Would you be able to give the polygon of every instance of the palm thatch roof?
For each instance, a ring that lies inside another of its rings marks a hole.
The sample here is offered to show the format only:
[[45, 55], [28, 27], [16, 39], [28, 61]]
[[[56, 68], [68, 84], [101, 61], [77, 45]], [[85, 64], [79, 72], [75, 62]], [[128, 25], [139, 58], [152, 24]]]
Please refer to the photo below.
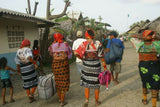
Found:
[[139, 31], [139, 33], [143, 32], [145, 30], [149, 29], [155, 31], [155, 32], [160, 34], [160, 17], [159, 17], [154, 20], [148, 23], [142, 27]]

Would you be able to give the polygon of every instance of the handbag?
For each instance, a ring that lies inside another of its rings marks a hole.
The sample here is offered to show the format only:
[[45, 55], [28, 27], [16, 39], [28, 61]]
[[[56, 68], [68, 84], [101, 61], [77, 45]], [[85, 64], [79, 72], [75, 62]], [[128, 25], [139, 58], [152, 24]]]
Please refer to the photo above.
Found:
[[105, 60], [106, 64], [110, 64], [114, 62], [116, 62], [114, 61], [118, 58], [122, 58], [123, 50], [119, 44], [117, 43], [113, 43], [111, 39], [111, 44], [109, 52], [105, 53]]
[[102, 85], [106, 85], [106, 89], [108, 90], [108, 85], [110, 82], [111, 78], [111, 74], [108, 69], [106, 72], [105, 70], [102, 72], [100, 72], [98, 77], [99, 79], [100, 84]]

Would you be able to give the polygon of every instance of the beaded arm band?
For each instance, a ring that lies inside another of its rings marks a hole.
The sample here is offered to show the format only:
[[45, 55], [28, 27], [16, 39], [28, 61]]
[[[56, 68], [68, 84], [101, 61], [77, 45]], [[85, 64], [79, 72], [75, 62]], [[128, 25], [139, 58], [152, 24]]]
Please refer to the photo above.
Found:
[[101, 58], [102, 64], [104, 68], [104, 70], [107, 70], [107, 65], [106, 67], [105, 59], [103, 58]]

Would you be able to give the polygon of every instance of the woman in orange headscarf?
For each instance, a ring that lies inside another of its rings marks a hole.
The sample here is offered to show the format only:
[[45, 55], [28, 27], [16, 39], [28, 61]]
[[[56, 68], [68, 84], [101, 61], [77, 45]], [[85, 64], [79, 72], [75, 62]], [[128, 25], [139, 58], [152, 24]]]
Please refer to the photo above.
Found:
[[21, 44], [20, 49], [18, 49], [15, 60], [17, 65], [17, 68], [21, 74], [22, 78], [24, 82], [23, 83], [23, 88], [26, 90], [28, 98], [29, 98], [29, 103], [31, 103], [36, 100], [34, 98], [34, 93], [36, 89], [38, 84], [38, 80], [37, 75], [35, 71], [36, 61], [33, 60], [33, 56], [32, 52], [30, 48], [30, 41], [28, 39], [24, 39]]
[[85, 41], [79, 46], [77, 50], [75, 50], [76, 57], [82, 59], [83, 63], [81, 73], [81, 81], [80, 85], [84, 87], [85, 87], [85, 95], [86, 101], [85, 99], [84, 107], [87, 107], [89, 103], [89, 93], [90, 89], [95, 89], [95, 105], [97, 106], [101, 104], [101, 102], [99, 100], [99, 94], [100, 84], [98, 78], [98, 76], [101, 71], [101, 64], [99, 59], [102, 58], [104, 68], [106, 71], [106, 64], [105, 64], [103, 56], [104, 56], [104, 51], [102, 47], [102, 45], [99, 41], [95, 41], [94, 38], [95, 37], [94, 32], [92, 29], [88, 29], [85, 33], [85, 37], [87, 41]]
[[145, 30], [142, 35], [142, 38], [144, 42], [141, 42], [138, 49], [139, 57], [139, 72], [141, 77], [143, 88], [143, 96], [142, 103], [146, 105], [147, 103], [148, 105], [147, 96], [147, 89], [149, 89], [151, 90], [152, 98], [152, 107], [156, 107], [156, 104], [158, 91], [160, 88], [160, 69], [159, 62], [157, 56], [159, 53], [160, 55], [160, 41], [152, 41], [153, 35], [155, 35], [155, 32], [151, 30]]
[[70, 83], [69, 60], [67, 59], [70, 59], [72, 55], [71, 49], [69, 45], [67, 43], [63, 42], [63, 35], [59, 33], [55, 33], [57, 34], [54, 34], [53, 39], [54, 37], [54, 42], [50, 45], [49, 50], [50, 55], [53, 57], [52, 63], [52, 67], [53, 71], [55, 77], [56, 89], [58, 93], [59, 102], [62, 103], [59, 105], [64, 106], [66, 104], [68, 104], [64, 101], [65, 97], [65, 91], [66, 93], [69, 89]]

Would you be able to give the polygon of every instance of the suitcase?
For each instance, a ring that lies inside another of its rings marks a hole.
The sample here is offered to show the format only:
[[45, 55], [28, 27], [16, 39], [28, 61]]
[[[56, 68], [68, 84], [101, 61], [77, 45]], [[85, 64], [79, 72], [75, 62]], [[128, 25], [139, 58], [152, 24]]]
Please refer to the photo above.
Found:
[[41, 76], [40, 75], [37, 89], [38, 91], [38, 95], [40, 99], [42, 99], [46, 100], [53, 96], [56, 92], [55, 85], [55, 81], [53, 73], [43, 76]]

